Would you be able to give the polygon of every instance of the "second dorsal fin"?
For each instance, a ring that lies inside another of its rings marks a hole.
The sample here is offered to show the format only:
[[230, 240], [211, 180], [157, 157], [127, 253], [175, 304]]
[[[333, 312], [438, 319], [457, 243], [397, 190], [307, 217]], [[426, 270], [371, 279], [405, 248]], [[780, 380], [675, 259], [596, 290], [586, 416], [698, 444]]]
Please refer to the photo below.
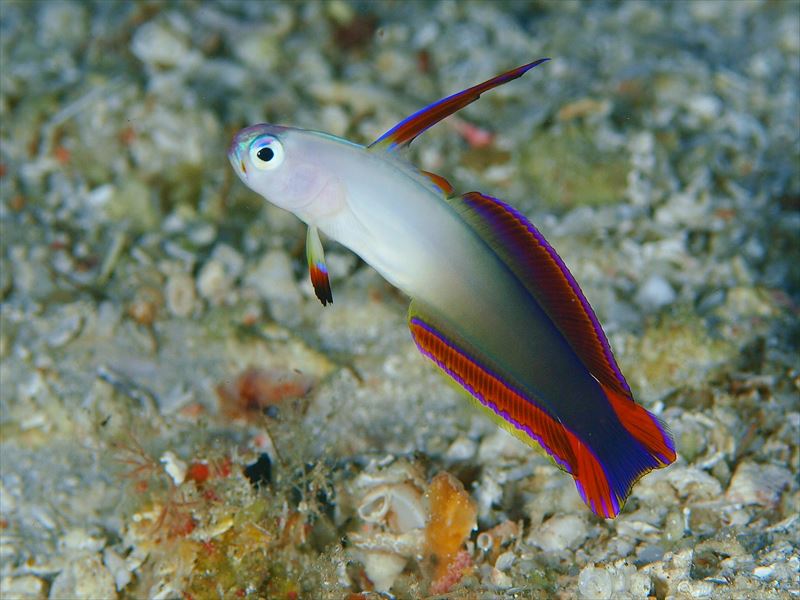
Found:
[[430, 180], [435, 186], [441, 190], [446, 198], [451, 197], [455, 189], [449, 181], [440, 175], [428, 171], [420, 170], [419, 172]]

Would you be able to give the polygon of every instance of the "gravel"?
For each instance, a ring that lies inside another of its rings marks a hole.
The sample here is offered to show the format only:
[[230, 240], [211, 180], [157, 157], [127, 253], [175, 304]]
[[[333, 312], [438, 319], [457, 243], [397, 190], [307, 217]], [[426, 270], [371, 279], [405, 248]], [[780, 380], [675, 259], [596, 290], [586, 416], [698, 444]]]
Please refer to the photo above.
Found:
[[[4, 598], [205, 597], [203, 588], [234, 596], [339, 598], [368, 589], [365, 563], [398, 598], [419, 598], [429, 589], [431, 567], [420, 557], [356, 555], [340, 541], [361, 525], [348, 490], [353, 480], [370, 469], [412, 464], [420, 489], [443, 469], [461, 481], [478, 507], [478, 528], [459, 556], [464, 572], [448, 581], [455, 596], [623, 598], [797, 598], [800, 594], [800, 370], [800, 99], [800, 6], [794, 2], [593, 3], [561, 2], [276, 2], [143, 3], [6, 0], [0, 6], [0, 593]], [[224, 153], [235, 130], [261, 120], [322, 130], [367, 144], [408, 114], [449, 93], [543, 55], [553, 61], [490, 95], [415, 141], [410, 159], [448, 178], [460, 190], [479, 189], [507, 200], [531, 217], [564, 259], [598, 312], [637, 400], [664, 419], [676, 437], [679, 459], [642, 479], [616, 521], [599, 520], [584, 507], [569, 476], [471, 410], [416, 351], [406, 328], [407, 301], [345, 249], [327, 242], [335, 304], [322, 308], [307, 282], [302, 228], [294, 217], [265, 204], [236, 181]], [[519, 523], [521, 533], [486, 552], [474, 548], [476, 534]], [[267, 453], [274, 481], [256, 491], [241, 471]]]

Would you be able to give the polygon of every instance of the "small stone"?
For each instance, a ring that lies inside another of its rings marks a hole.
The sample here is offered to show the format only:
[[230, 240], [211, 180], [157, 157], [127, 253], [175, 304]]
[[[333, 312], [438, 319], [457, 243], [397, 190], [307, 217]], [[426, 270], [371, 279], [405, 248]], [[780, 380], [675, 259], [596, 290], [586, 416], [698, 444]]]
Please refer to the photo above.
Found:
[[376, 591], [381, 592], [388, 592], [397, 577], [405, 567], [407, 559], [396, 554], [387, 552], [370, 551], [365, 554], [363, 561], [366, 575], [375, 586]]
[[301, 294], [294, 278], [291, 262], [287, 254], [282, 251], [276, 250], [265, 253], [255, 268], [245, 276], [245, 283], [255, 289], [266, 301], [273, 302], [295, 304], [301, 300]]
[[674, 464], [674, 468], [669, 470], [665, 476], [675, 489], [681, 498], [685, 498], [689, 497], [695, 500], [716, 498], [720, 493], [722, 488], [719, 482], [713, 477], [706, 472], [698, 468], [690, 466], [686, 467]]
[[704, 121], [709, 121], [719, 117], [722, 109], [722, 103], [716, 96], [710, 95], [698, 95], [690, 98], [687, 103], [687, 107], [692, 114]]
[[324, 130], [340, 137], [345, 135], [350, 123], [349, 117], [345, 110], [340, 105], [325, 105], [320, 112], [320, 118], [322, 122]]
[[236, 36], [232, 49], [237, 58], [247, 67], [254, 69], [271, 69], [277, 64], [281, 57], [281, 46], [275, 36], [263, 27], [253, 29], [242, 35]]
[[177, 458], [175, 454], [170, 451], [165, 451], [159, 460], [164, 466], [164, 470], [172, 479], [177, 486], [181, 485], [185, 480], [187, 469], [187, 464], [183, 461]]
[[92, 537], [85, 529], [77, 528], [68, 531], [61, 539], [61, 544], [65, 549], [74, 550], [85, 550], [93, 552], [99, 552], [105, 546], [106, 540], [101, 537]]
[[520, 440], [504, 430], [498, 428], [495, 432], [487, 436], [482, 440], [478, 450], [478, 461], [483, 464], [502, 458], [518, 458], [522, 459], [527, 458], [530, 452], [530, 448]]
[[513, 551], [508, 551], [501, 554], [496, 560], [494, 565], [497, 570], [502, 571], [507, 571], [511, 567], [515, 560], [516, 557]]
[[769, 565], [767, 566], [762, 566], [756, 567], [753, 571], [754, 576], [758, 578], [763, 580], [767, 580], [771, 579], [774, 571], [774, 566]]
[[661, 560], [664, 554], [664, 548], [659, 545], [649, 544], [643, 546], [637, 550], [637, 562], [640, 564], [649, 564]]
[[160, 224], [160, 211], [151, 188], [143, 180], [133, 177], [129, 177], [113, 190], [113, 195], [104, 205], [105, 216], [108, 220], [126, 223], [135, 231], [139, 232], [150, 231], [157, 228]]
[[546, 552], [558, 552], [576, 548], [588, 538], [588, 528], [583, 519], [575, 515], [553, 516], [530, 534], [529, 541]]
[[223, 243], [219, 243], [214, 248], [211, 255], [211, 259], [219, 261], [224, 265], [226, 273], [231, 279], [235, 280], [241, 275], [244, 264], [244, 259], [240, 253], [229, 245]]
[[340, 25], [345, 25], [351, 22], [355, 16], [354, 8], [348, 3], [341, 0], [332, 0], [324, 4], [327, 15], [329, 17], [335, 22]]
[[11, 600], [39, 600], [45, 598], [45, 582], [41, 579], [32, 575], [25, 575], [18, 577], [6, 576], [0, 579], [0, 597]]
[[583, 598], [595, 599], [604, 598], [611, 598], [614, 587], [611, 575], [607, 570], [600, 568], [596, 568], [593, 564], [589, 564], [580, 571], [578, 582], [578, 591]]
[[114, 579], [106, 568], [98, 554], [79, 556], [65, 567], [56, 577], [51, 586], [49, 596], [51, 600], [67, 598], [78, 600], [94, 600], [98, 598], [117, 599], [117, 592], [115, 586]]
[[9, 249], [8, 253], [13, 270], [13, 290], [22, 297], [26, 297], [32, 300], [40, 300], [49, 296], [55, 288], [51, 274], [46, 264], [49, 259], [49, 253], [39, 247], [14, 246]]
[[751, 462], [742, 462], [737, 467], [726, 493], [726, 497], [729, 501], [744, 504], [756, 504], [764, 506], [775, 506], [779, 500], [782, 492], [785, 487], [789, 486], [792, 480], [792, 475], [789, 470], [776, 465], [758, 464]]
[[79, 2], [59, 1], [61, 2], [47, 2], [42, 4], [39, 14], [37, 34], [38, 39], [44, 46], [65, 45], [72, 45], [80, 43], [85, 39], [87, 22], [86, 17], [86, 7]]
[[477, 445], [474, 441], [467, 437], [462, 435], [457, 438], [450, 446], [446, 452], [445, 457], [451, 461], [458, 462], [471, 459], [475, 454], [477, 449]]
[[492, 473], [487, 470], [484, 470], [477, 489], [475, 495], [479, 510], [479, 517], [486, 518], [490, 513], [493, 506], [500, 504], [503, 494], [503, 490], [500, 484]]
[[187, 234], [190, 241], [197, 247], [204, 247], [209, 245], [216, 239], [217, 231], [213, 225], [209, 223], [203, 223], [191, 228]]
[[199, 274], [197, 282], [197, 287], [199, 294], [213, 305], [217, 305], [222, 304], [228, 293], [231, 289], [233, 282], [226, 272], [223, 263], [217, 260], [209, 260], [202, 268]]
[[408, 53], [394, 50], [388, 50], [378, 54], [374, 59], [376, 67], [384, 81], [390, 85], [400, 85], [406, 82], [415, 75], [416, 65], [413, 59]]
[[492, 584], [498, 588], [505, 589], [512, 587], [512, 580], [508, 575], [497, 568], [492, 568], [490, 576], [490, 580]]
[[100, 338], [110, 338], [119, 324], [122, 314], [122, 308], [117, 304], [110, 301], [104, 301], [99, 304], [97, 312], [96, 325], [96, 335]]
[[656, 275], [651, 275], [640, 287], [635, 297], [636, 302], [642, 309], [650, 311], [655, 311], [674, 302], [676, 298], [676, 294], [671, 285], [663, 277]]
[[134, 33], [131, 45], [131, 51], [139, 60], [152, 66], [167, 67], [173, 67], [179, 64], [189, 51], [189, 47], [186, 39], [163, 24], [155, 22], [148, 22], [139, 27]]
[[636, 568], [621, 559], [612, 565], [597, 566], [591, 563], [582, 569], [578, 579], [578, 590], [581, 597], [586, 599], [613, 598], [648, 598], [651, 584], [649, 575], [638, 572]]
[[190, 316], [194, 310], [196, 298], [195, 289], [195, 283], [191, 275], [184, 273], [175, 273], [167, 280], [165, 292], [167, 308], [172, 315], [184, 318]]
[[64, 317], [58, 324], [55, 329], [47, 337], [47, 343], [52, 348], [56, 348], [64, 346], [76, 337], [79, 333], [83, 325], [83, 317], [79, 314], [71, 314]]
[[128, 560], [127, 560], [111, 548], [107, 547], [103, 553], [103, 560], [106, 567], [114, 578], [116, 588], [119, 592], [126, 587], [132, 579], [132, 570]]

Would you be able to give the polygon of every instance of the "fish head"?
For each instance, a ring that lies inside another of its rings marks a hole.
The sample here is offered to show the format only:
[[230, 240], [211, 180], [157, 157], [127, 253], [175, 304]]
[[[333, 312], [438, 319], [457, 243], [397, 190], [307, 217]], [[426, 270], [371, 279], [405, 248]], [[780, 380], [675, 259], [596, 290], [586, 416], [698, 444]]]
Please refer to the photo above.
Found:
[[315, 215], [331, 209], [331, 204], [339, 204], [328, 198], [335, 176], [330, 167], [320, 160], [317, 147], [320, 142], [319, 134], [301, 129], [268, 124], [256, 124], [243, 129], [236, 134], [228, 149], [228, 158], [235, 172], [244, 184], [276, 206], [291, 211], [307, 222]]

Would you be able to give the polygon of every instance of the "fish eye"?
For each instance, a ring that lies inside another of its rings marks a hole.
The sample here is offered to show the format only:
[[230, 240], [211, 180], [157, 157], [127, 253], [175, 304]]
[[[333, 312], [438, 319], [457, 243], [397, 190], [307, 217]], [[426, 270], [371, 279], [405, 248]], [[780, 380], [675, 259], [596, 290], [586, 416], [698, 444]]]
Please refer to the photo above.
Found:
[[270, 170], [276, 168], [283, 162], [284, 156], [284, 151], [280, 142], [275, 138], [271, 136], [262, 136], [254, 140], [251, 145], [249, 152], [250, 160], [254, 167], [261, 170]]

